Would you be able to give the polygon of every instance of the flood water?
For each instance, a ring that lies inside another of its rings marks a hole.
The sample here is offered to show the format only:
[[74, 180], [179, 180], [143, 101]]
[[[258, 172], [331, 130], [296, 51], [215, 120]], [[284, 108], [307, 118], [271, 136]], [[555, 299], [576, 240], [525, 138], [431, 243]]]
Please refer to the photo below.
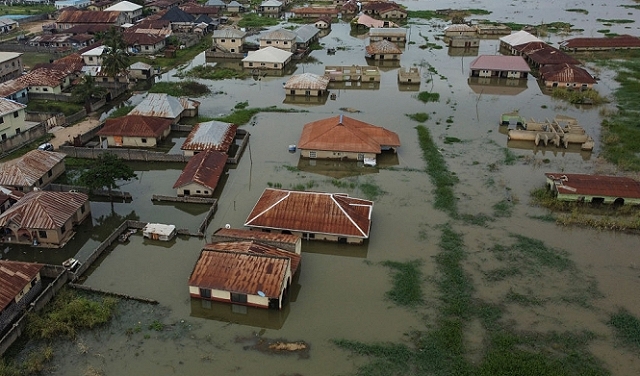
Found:
[[[139, 235], [109, 251], [83, 283], [90, 287], [157, 300], [159, 306], [124, 301], [121, 312], [108, 327], [84, 334], [73, 342], [61, 344], [53, 361], [58, 375], [107, 374], [331, 375], [352, 373], [367, 360], [333, 346], [331, 339], [408, 343], [407, 333], [427, 327], [439, 299], [432, 281], [436, 274], [433, 257], [439, 253], [440, 224], [449, 223], [463, 236], [469, 255], [464, 267], [473, 280], [476, 298], [503, 305], [505, 290], [527, 288], [551, 302], [534, 308], [508, 304], [507, 315], [518, 329], [536, 331], [591, 331], [601, 338], [590, 349], [613, 375], [640, 374], [640, 358], [617, 345], [605, 321], [620, 306], [640, 316], [638, 256], [640, 241], [636, 235], [561, 226], [532, 218], [547, 213], [528, 204], [530, 190], [544, 185], [544, 172], [610, 172], [616, 170], [599, 160], [600, 107], [576, 107], [544, 95], [533, 77], [516, 90], [475, 87], [468, 82], [470, 62], [475, 58], [459, 51], [418, 47], [427, 42], [445, 46], [437, 37], [446, 25], [443, 21], [412, 20], [409, 30], [410, 41], [401, 57], [401, 67], [421, 66], [422, 82], [414, 91], [397, 85], [397, 67], [381, 66], [382, 80], [373, 88], [335, 88], [336, 99], [322, 103], [285, 103], [283, 84], [289, 76], [204, 82], [215, 93], [201, 99], [200, 115], [213, 116], [230, 113], [237, 103], [248, 101], [251, 108], [275, 106], [305, 111], [297, 113], [260, 113], [245, 127], [252, 136], [240, 163], [229, 171], [218, 188], [219, 204], [207, 234], [227, 224], [240, 229], [265, 187], [279, 184], [286, 189], [302, 184], [315, 191], [342, 192], [365, 198], [358, 184], [371, 183], [383, 192], [375, 199], [371, 237], [363, 246], [304, 242], [301, 272], [294, 286], [292, 301], [281, 312], [250, 310], [189, 299], [187, 281], [205, 239], [180, 237], [167, 244], [147, 241]], [[88, 252], [125, 218], [173, 224], [196, 231], [209, 207], [152, 203], [151, 194], [174, 194], [172, 187], [183, 165], [134, 164], [139, 178], [121, 187], [134, 195], [131, 203], [92, 202], [93, 222], [82, 226], [72, 244], [60, 251], [6, 248], [6, 258], [59, 262], [75, 252]], [[300, 164], [298, 153], [288, 153], [287, 146], [297, 143], [303, 124], [341, 113], [397, 132], [403, 145], [385, 168], [368, 169], [356, 166], [336, 166], [340, 174], [327, 173], [331, 166]], [[471, 2], [417, 1], [399, 2], [410, 9], [477, 8], [493, 11], [485, 19], [526, 23], [565, 21], [584, 31], [583, 36], [599, 36], [598, 30], [638, 35], [637, 23], [604, 26], [595, 19], [640, 19], [638, 10], [618, 6], [632, 2], [577, 1], [546, 3], [532, 1], [499, 2], [480, 0]], [[451, 170], [461, 180], [455, 187], [460, 213], [492, 215], [494, 205], [509, 196], [516, 203], [512, 215], [478, 227], [457, 222], [433, 208], [433, 190], [417, 140], [416, 123], [405, 115], [426, 112], [431, 118], [425, 122]], [[534, 275], [526, 279], [488, 285], [482, 274], [499, 264], [487, 250], [496, 244], [509, 244], [512, 234], [528, 236], [567, 253], [579, 270], [573, 275]], [[500, 114], [516, 110], [526, 118], [545, 119], [560, 114], [575, 117], [597, 142], [593, 153], [510, 144], [498, 125]], [[320, 42], [326, 47], [338, 47], [336, 55], [314, 50], [312, 63], [295, 65], [295, 71], [322, 74], [325, 65], [367, 65], [364, 54], [367, 36], [350, 34], [349, 24], [340, 23]], [[411, 310], [398, 307], [384, 297], [391, 286], [389, 270], [379, 264], [384, 260], [406, 261], [423, 260], [425, 306]], [[311, 347], [308, 358], [262, 354], [243, 344], [257, 337], [308, 342]], [[589, 301], [590, 309], [561, 301], [562, 297], [575, 293], [577, 284], [594, 281], [600, 294]], [[598, 92], [609, 96], [616, 86], [611, 72], [599, 72]], [[477, 54], [497, 54], [498, 39], [482, 40]], [[415, 98], [420, 91], [440, 93], [440, 102], [424, 104]], [[504, 147], [519, 157], [515, 165], [504, 165]], [[562, 36], [551, 34], [544, 39], [552, 44], [580, 34]], [[357, 188], [339, 189], [331, 182], [335, 177]], [[148, 327], [156, 319], [167, 325], [159, 333]], [[571, 8], [588, 9], [589, 15], [564, 11]], [[461, 142], [445, 144], [445, 137], [457, 137]], [[205, 63], [202, 54], [191, 65]], [[483, 340], [470, 334], [470, 344]], [[344, 113], [341, 108], [356, 109], [357, 113]], [[179, 80], [169, 74], [162, 80]]]

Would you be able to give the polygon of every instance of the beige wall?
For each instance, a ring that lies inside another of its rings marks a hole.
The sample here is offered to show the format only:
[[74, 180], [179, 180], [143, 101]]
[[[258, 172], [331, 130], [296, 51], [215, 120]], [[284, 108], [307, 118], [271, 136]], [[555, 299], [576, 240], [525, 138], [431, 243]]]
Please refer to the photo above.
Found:
[[21, 76], [23, 72], [22, 56], [17, 57], [0, 62], [0, 82], [4, 82]]
[[[288, 231], [286, 232], [306, 240], [312, 240], [325, 241], [338, 242], [342, 238], [346, 238], [347, 244], [362, 244], [365, 240], [361, 238], [340, 236], [331, 234], [313, 233], [312, 234], [294, 231]], [[276, 229], [272, 229], [267, 231], [271, 233], [284, 233], [284, 231]], [[265, 231], [261, 228], [256, 228], [250, 227], [250, 230], [257, 231]]]
[[[328, 151], [318, 150], [300, 149], [301, 157], [316, 159], [343, 159], [360, 160], [364, 160], [364, 158], [376, 158], [376, 153], [362, 153], [352, 152]], [[316, 156], [312, 158], [309, 154], [313, 152], [316, 152]], [[363, 158], [359, 158], [360, 155]]]
[[195, 183], [191, 183], [177, 189], [177, 196], [185, 196], [185, 192], [186, 190], [190, 191], [188, 196], [205, 197], [213, 197], [214, 190], [208, 187]]
[[[327, 93], [325, 90], [309, 89], [310, 90], [302, 89], [292, 89], [294, 90], [289, 89], [285, 89], [286, 95], [299, 95], [306, 96], [304, 95], [315, 96], [321, 96]], [[306, 93], [309, 92], [309, 94]]]
[[[286, 64], [286, 62], [283, 64], [279, 63], [253, 62], [249, 62], [245, 61], [244, 63], [243, 61], [243, 67], [246, 68], [253, 68], [268, 69], [272, 69], [276, 70], [279, 69], [283, 69]], [[288, 59], [287, 62], [289, 61]]]
[[395, 60], [400, 60], [400, 54], [375, 54], [371, 57], [375, 60], [386, 60], [390, 61]]
[[242, 38], [231, 38], [227, 37], [225, 38], [213, 38], [213, 43], [222, 47], [230, 52], [237, 53], [241, 52], [242, 46], [244, 39]]
[[278, 48], [290, 52], [294, 52], [296, 48], [296, 43], [295, 39], [289, 40], [278, 40], [260, 39], [260, 49], [265, 48], [270, 46]]
[[[17, 304], [31, 289], [32, 288], [31, 283], [27, 283], [22, 290], [18, 293], [14, 299], [14, 300]], [[39, 272], [32, 281], [35, 282], [34, 285], [38, 283], [37, 282], [41, 280], [41, 277]]]
[[[155, 138], [151, 137], [143, 138], [145, 137], [114, 136], [106, 136], [108, 146], [113, 147], [156, 147], [159, 140]], [[161, 139], [166, 137], [170, 133], [170, 129], [168, 128], [161, 137]], [[147, 142], [143, 142], [144, 139]]]
[[[3, 115], [2, 118], [3, 122], [0, 125], [0, 134], [5, 134], [7, 138], [11, 137], [19, 133], [17, 131], [19, 128], [21, 132], [25, 131], [25, 109], [20, 109], [20, 110], [10, 113]], [[17, 114], [17, 117], [14, 115]]]
[[581, 89], [591, 89], [593, 88], [593, 84], [589, 83], [590, 84], [585, 84], [585, 86], [581, 86], [584, 84], [578, 83], [573, 83], [575, 82], [569, 83], [564, 82], [548, 81], [544, 81], [546, 87], [551, 88], [556, 87], [560, 88]]

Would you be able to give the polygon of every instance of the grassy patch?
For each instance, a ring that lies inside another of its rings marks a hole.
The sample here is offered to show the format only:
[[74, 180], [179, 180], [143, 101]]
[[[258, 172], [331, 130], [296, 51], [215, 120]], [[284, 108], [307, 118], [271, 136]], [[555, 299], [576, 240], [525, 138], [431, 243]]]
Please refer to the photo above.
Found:
[[358, 370], [357, 375], [362, 376], [384, 375], [393, 376], [400, 376], [408, 374], [410, 367], [410, 363], [415, 355], [407, 346], [401, 344], [389, 343], [384, 343], [366, 344], [361, 342], [339, 339], [331, 341], [338, 347], [350, 351], [355, 354], [369, 357], [371, 362], [362, 366]]
[[511, 265], [522, 265], [523, 271], [527, 271], [533, 274], [538, 274], [539, 268], [542, 267], [561, 272], [567, 270], [573, 269], [575, 267], [572, 261], [569, 259], [566, 251], [554, 249], [545, 245], [542, 241], [520, 235], [510, 235], [516, 241], [508, 246], [500, 245], [496, 245], [490, 249], [499, 261], [505, 261]]
[[623, 343], [636, 351], [640, 350], [640, 320], [635, 316], [626, 310], [621, 308], [618, 312], [612, 315], [608, 323], [614, 330], [617, 338]]
[[595, 21], [597, 21], [604, 24], [622, 24], [635, 23], [636, 21], [629, 19], [603, 19], [599, 18]]
[[581, 13], [587, 15], [589, 14], [589, 11], [585, 9], [577, 8], [572, 8], [564, 10], [568, 12]]
[[597, 105], [609, 102], [606, 98], [601, 96], [597, 91], [593, 90], [571, 90], [564, 88], [554, 88], [551, 94], [553, 98], [564, 100], [570, 103], [575, 104], [590, 104]]
[[178, 82], [159, 82], [153, 85], [149, 90], [150, 93], [166, 93], [175, 96], [180, 97], [184, 96], [189, 97], [198, 97], [210, 93], [210, 89], [206, 85], [193, 81], [180, 81]]
[[505, 267], [493, 269], [488, 271], [484, 272], [484, 279], [489, 282], [499, 282], [507, 279], [512, 277], [521, 275], [522, 273], [521, 269], [515, 266], [508, 266], [510, 267]]
[[369, 182], [364, 182], [366, 183], [362, 183], [358, 184], [358, 187], [365, 197], [366, 198], [370, 200], [374, 201], [385, 193], [387, 193], [381, 189], [381, 188], [373, 183]]
[[41, 313], [35, 314], [30, 314], [28, 318], [27, 332], [31, 338], [42, 339], [51, 339], [61, 337], [74, 338], [79, 330], [86, 329], [90, 329], [103, 324], [109, 321], [114, 313], [117, 300], [113, 298], [104, 298], [99, 301], [81, 295], [70, 289], [62, 289], [52, 301]]
[[556, 221], [556, 217], [552, 214], [548, 213], [550, 214], [540, 215], [530, 215], [527, 217], [538, 220], [545, 222], [550, 222], [555, 223]]
[[273, 26], [280, 24], [278, 18], [263, 17], [257, 14], [253, 13], [246, 13], [240, 21], [238, 21], [237, 25], [242, 28], [257, 28]]
[[417, 126], [419, 143], [423, 153], [423, 158], [427, 164], [426, 171], [435, 187], [434, 194], [435, 194], [434, 207], [437, 209], [442, 210], [448, 213], [453, 217], [457, 217], [457, 199], [455, 196], [453, 188], [458, 181], [457, 177], [452, 173], [448, 169], [444, 158], [438, 149], [427, 128], [422, 125]]
[[419, 112], [421, 113], [407, 114], [406, 116], [415, 121], [422, 123], [426, 122], [429, 118], [429, 114], [423, 112]]
[[241, 79], [245, 78], [249, 76], [247, 73], [228, 68], [218, 68], [213, 66], [207, 65], [201, 65], [193, 68], [184, 74], [184, 77], [196, 78], [201, 79], [218, 80], [231, 79], [236, 78]]
[[494, 217], [511, 217], [513, 211], [514, 205], [513, 201], [508, 201], [504, 200], [499, 202], [493, 205], [493, 206], [494, 214], [493, 212]]
[[62, 102], [46, 100], [35, 100], [31, 99], [27, 105], [26, 110], [30, 112], [39, 112], [58, 113], [62, 113], [67, 116], [72, 115], [80, 111], [84, 108], [82, 105], [74, 103], [68, 102]]
[[128, 106], [123, 106], [113, 111], [109, 114], [108, 118], [116, 118], [121, 117], [126, 115], [130, 112], [136, 107], [132, 105]]
[[422, 281], [422, 274], [420, 268], [422, 262], [418, 260], [406, 262], [384, 261], [382, 265], [392, 269], [392, 274], [393, 284], [392, 289], [385, 294], [388, 299], [401, 306], [412, 307], [419, 305], [423, 303], [423, 295], [421, 287]]
[[505, 302], [509, 303], [513, 303], [524, 306], [541, 306], [544, 302], [536, 297], [530, 294], [523, 294], [516, 292], [511, 288], [505, 297]]
[[490, 222], [494, 221], [494, 218], [482, 213], [476, 214], [465, 214], [467, 213], [459, 215], [458, 219], [462, 220], [465, 224], [485, 227]]
[[212, 43], [212, 39], [204, 37], [199, 43], [184, 49], [176, 49], [175, 53], [175, 57], [171, 57], [157, 56], [153, 59], [143, 56], [138, 55], [131, 58], [131, 63], [141, 61], [156, 67], [161, 67], [166, 71], [190, 62], [200, 53], [211, 48]]
[[517, 160], [518, 157], [508, 148], [503, 148], [504, 159], [503, 162], [506, 165], [514, 165]]
[[231, 123], [238, 125], [243, 125], [247, 123], [257, 114], [261, 112], [272, 112], [285, 113], [308, 112], [304, 110], [288, 109], [284, 109], [278, 108], [274, 106], [263, 108], [249, 108], [247, 107], [239, 108], [238, 109], [236, 105], [236, 109], [230, 114], [226, 116], [222, 117], [215, 118], [212, 120], [216, 120]]
[[417, 99], [425, 103], [432, 102], [439, 102], [440, 98], [440, 94], [439, 93], [421, 92], [417, 95]]
[[47, 14], [52, 13], [56, 11], [55, 5], [33, 4], [35, 5], [17, 4], [11, 5], [4, 5], [0, 6], [0, 14], [5, 15], [32, 15]]
[[23, 67], [28, 70], [32, 68], [37, 64], [44, 63], [48, 63], [51, 59], [55, 59], [57, 57], [53, 54], [40, 52], [24, 52], [21, 57], [23, 62]]
[[449, 136], [445, 137], [445, 138], [443, 142], [446, 144], [448, 144], [461, 143], [462, 141], [462, 140], [456, 137], [452, 137]]

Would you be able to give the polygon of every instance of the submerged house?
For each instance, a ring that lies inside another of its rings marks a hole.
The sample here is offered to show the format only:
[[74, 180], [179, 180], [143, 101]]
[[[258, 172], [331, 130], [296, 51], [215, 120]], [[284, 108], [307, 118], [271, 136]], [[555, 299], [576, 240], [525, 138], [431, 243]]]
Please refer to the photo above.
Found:
[[252, 230], [277, 233], [292, 234], [307, 240], [320, 240], [354, 244], [362, 244], [370, 235], [373, 201], [350, 197], [345, 194], [284, 190], [267, 188], [257, 202], [248, 217], [244, 225]]
[[302, 157], [314, 159], [318, 158], [325, 159], [347, 159], [365, 161], [371, 164], [375, 164], [376, 156], [384, 151], [390, 151], [395, 153], [401, 142], [397, 134], [384, 128], [354, 119], [343, 115], [339, 115], [305, 124], [297, 146], [300, 151]]
[[164, 139], [170, 134], [172, 121], [164, 118], [138, 115], [129, 115], [118, 118], [107, 119], [103, 128], [99, 130], [97, 134], [100, 138], [100, 142], [102, 145], [103, 137], [105, 138], [109, 147], [156, 147], [160, 141]]
[[304, 73], [291, 76], [284, 85], [284, 89], [287, 95], [301, 95], [318, 97], [328, 95], [328, 91], [327, 88], [330, 81], [327, 76], [322, 76], [311, 73]]
[[381, 40], [377, 42], [372, 42], [370, 45], [366, 46], [366, 52], [365, 56], [374, 60], [400, 60], [400, 55], [402, 54], [402, 50], [394, 43], [387, 40]]
[[630, 178], [624, 177], [601, 175], [577, 174], [555, 173], [545, 173], [547, 188], [553, 192], [558, 200], [583, 203], [606, 204], [623, 205], [625, 204], [640, 205], [640, 182]]
[[165, 93], [149, 93], [133, 110], [129, 112], [129, 115], [136, 115], [169, 119], [176, 124], [182, 117], [192, 117], [197, 116], [200, 102], [183, 97], [179, 98], [171, 96]]
[[2, 186], [20, 191], [27, 192], [46, 186], [64, 173], [65, 169], [64, 159], [66, 154], [51, 151], [33, 150], [19, 158], [2, 163], [0, 163], [0, 186]]
[[216, 187], [223, 173], [228, 156], [223, 152], [212, 150], [207, 150], [193, 156], [188, 162], [173, 187], [177, 192], [178, 196], [212, 197]]
[[237, 229], [224, 227], [217, 230], [210, 237], [212, 243], [234, 241], [245, 241], [250, 240], [277, 247], [297, 254], [301, 254], [301, 238], [290, 234], [282, 234], [253, 231], [245, 229]]
[[256, 51], [249, 51], [247, 56], [242, 60], [243, 68], [256, 69], [281, 70], [291, 61], [293, 53], [292, 52], [283, 50], [275, 47], [270, 46], [265, 48], [262, 48]]
[[196, 263], [189, 279], [189, 292], [191, 297], [195, 298], [218, 301], [270, 309], [282, 309], [287, 300], [292, 279], [299, 269], [301, 257], [299, 254], [280, 249], [273, 246], [251, 240], [245, 241], [210, 243], [205, 245]]
[[492, 77], [516, 79], [526, 79], [531, 70], [524, 58], [520, 56], [483, 55], [480, 55], [470, 63], [470, 77]]
[[20, 315], [42, 290], [42, 285], [40, 272], [44, 266], [43, 264], [23, 262], [4, 260], [0, 260], [0, 333], [3, 333], [16, 318]]
[[549, 65], [541, 67], [539, 71], [541, 80], [547, 88], [557, 88], [555, 87], [574, 89], [579, 89], [584, 90], [593, 88], [593, 85], [597, 83], [597, 81], [589, 72], [582, 68], [572, 64], [559, 64]]
[[3, 233], [3, 241], [7, 243], [38, 245], [49, 247], [61, 247], [75, 235], [74, 227], [90, 215], [90, 205], [87, 194], [74, 192], [33, 191], [28, 193], [9, 209], [0, 215], [0, 228]]
[[238, 126], [231, 123], [222, 122], [213, 120], [211, 121], [198, 123], [194, 126], [181, 147], [185, 156], [192, 156], [207, 150], [213, 150], [225, 153], [229, 152], [234, 142]]

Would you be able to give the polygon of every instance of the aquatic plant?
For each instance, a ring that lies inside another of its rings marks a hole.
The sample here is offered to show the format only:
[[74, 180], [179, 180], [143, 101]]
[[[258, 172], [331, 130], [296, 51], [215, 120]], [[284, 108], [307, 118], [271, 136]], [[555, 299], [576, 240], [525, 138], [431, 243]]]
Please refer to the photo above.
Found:
[[410, 114], [406, 114], [406, 116], [413, 120], [421, 123], [426, 122], [429, 118], [429, 114], [423, 112], [419, 112], [419, 113]]
[[159, 82], [155, 84], [149, 89], [149, 93], [166, 93], [175, 96], [182, 97], [180, 96], [197, 97], [210, 93], [210, 89], [205, 85], [198, 82], [186, 80], [188, 81], [168, 82]]
[[408, 307], [414, 307], [423, 303], [422, 282], [422, 273], [420, 269], [422, 262], [419, 260], [405, 262], [387, 261], [382, 262], [382, 265], [392, 269], [392, 289], [386, 292], [385, 296], [398, 305]]
[[624, 308], [620, 308], [615, 314], [612, 314], [608, 323], [614, 330], [617, 338], [624, 344], [636, 350], [640, 350], [640, 319], [639, 319]]
[[440, 94], [438, 93], [434, 93], [423, 91], [425, 92], [421, 92], [417, 95], [417, 99], [425, 103], [432, 102], [438, 102], [440, 99]]

